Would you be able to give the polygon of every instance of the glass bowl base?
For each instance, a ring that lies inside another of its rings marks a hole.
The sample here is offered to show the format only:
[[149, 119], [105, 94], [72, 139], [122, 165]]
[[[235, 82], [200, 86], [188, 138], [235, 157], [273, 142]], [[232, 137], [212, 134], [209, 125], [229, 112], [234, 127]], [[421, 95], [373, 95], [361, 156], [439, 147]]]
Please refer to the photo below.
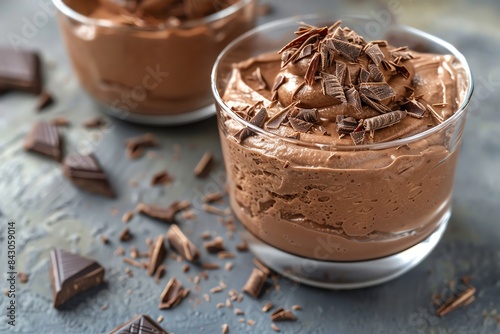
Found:
[[294, 255], [275, 248], [263, 242], [245, 230], [242, 236], [248, 243], [251, 252], [263, 263], [271, 269], [284, 276], [294, 281], [316, 287], [330, 289], [355, 289], [368, 287], [384, 283], [400, 276], [416, 266], [428, 256], [438, 243], [445, 231], [451, 214], [451, 210], [447, 210], [441, 219], [437, 228], [429, 237], [417, 244], [399, 253], [385, 257], [371, 260], [351, 262], [339, 262], [315, 260]]

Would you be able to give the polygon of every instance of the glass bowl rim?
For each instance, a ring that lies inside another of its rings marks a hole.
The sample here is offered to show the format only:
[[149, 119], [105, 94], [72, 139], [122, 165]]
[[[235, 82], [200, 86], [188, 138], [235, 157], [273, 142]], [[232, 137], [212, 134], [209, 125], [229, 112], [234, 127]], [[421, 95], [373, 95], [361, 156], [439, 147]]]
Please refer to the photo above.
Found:
[[167, 29], [187, 29], [214, 22], [229, 16], [239, 11], [256, 0], [240, 0], [234, 4], [212, 14], [199, 19], [185, 21], [178, 26], [174, 26], [163, 24], [152, 26], [146, 26], [142, 27], [138, 26], [130, 26], [121, 24], [117, 24], [111, 21], [111, 20], [91, 18], [79, 13], [66, 4], [65, 0], [51, 0], [57, 9], [67, 17], [71, 18], [83, 24], [87, 24], [100, 27], [120, 30], [143, 31], [161, 31]]
[[241, 118], [227, 106], [217, 88], [217, 71], [224, 56], [231, 51], [231, 49], [247, 38], [272, 28], [293, 22], [307, 22], [307, 20], [320, 19], [328, 20], [333, 22], [332, 18], [339, 17], [348, 19], [371, 20], [370, 16], [366, 15], [324, 13], [322, 14], [312, 14], [298, 15], [277, 20], [261, 25], [241, 35], [227, 45], [219, 55], [213, 67], [211, 75], [211, 82], [212, 90], [216, 103], [235, 121], [251, 129], [256, 133], [263, 136], [274, 138], [300, 146], [306, 146], [313, 147], [325, 150], [352, 150], [383, 149], [402, 146], [427, 137], [445, 128], [460, 118], [465, 112], [471, 100], [474, 89], [474, 82], [472, 73], [468, 64], [464, 56], [451, 44], [440, 38], [416, 28], [407, 25], [399, 24], [391, 24], [392, 27], [396, 27], [399, 31], [407, 32], [424, 38], [445, 48], [460, 62], [465, 72], [468, 83], [467, 91], [461, 104], [458, 109], [452, 116], [441, 123], [425, 131], [403, 138], [386, 142], [369, 144], [355, 145], [338, 145], [314, 142], [309, 142], [291, 138], [284, 137], [256, 126]]

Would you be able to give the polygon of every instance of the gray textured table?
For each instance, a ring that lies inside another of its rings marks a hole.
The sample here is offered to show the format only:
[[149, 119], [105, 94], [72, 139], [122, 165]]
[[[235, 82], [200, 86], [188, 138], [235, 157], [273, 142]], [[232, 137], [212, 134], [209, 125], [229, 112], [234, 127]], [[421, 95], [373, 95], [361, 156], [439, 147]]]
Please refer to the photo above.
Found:
[[[201, 296], [223, 279], [229, 287], [240, 290], [252, 267], [252, 254], [238, 254], [231, 273], [222, 269], [211, 272], [208, 281], [201, 280], [201, 292], [195, 291], [174, 310], [157, 310], [158, 297], [169, 277], [176, 276], [192, 289], [188, 277], [198, 275], [200, 270], [193, 265], [188, 273], [182, 273], [182, 264], [169, 259], [167, 275], [158, 286], [142, 270], [134, 269], [134, 279], [127, 278], [121, 258], [112, 255], [119, 243], [127, 249], [134, 243], [145, 251], [144, 239], [166, 231], [168, 225], [137, 215], [128, 223], [136, 241], [121, 244], [116, 236], [124, 227], [120, 216], [141, 201], [166, 205], [177, 199], [194, 199], [197, 220], [179, 219], [179, 223], [201, 247], [200, 233], [206, 229], [223, 236], [226, 232], [216, 217], [202, 212], [199, 204], [202, 193], [223, 189], [224, 175], [215, 118], [180, 128], [148, 128], [110, 119], [107, 130], [87, 130], [80, 124], [99, 113], [81, 90], [72, 72], [54, 18], [42, 23], [23, 42], [26, 47], [42, 50], [48, 89], [54, 93], [58, 103], [39, 115], [34, 112], [36, 98], [24, 94], [10, 93], [0, 98], [0, 272], [5, 273], [5, 241], [7, 220], [16, 221], [17, 253], [17, 270], [29, 272], [29, 282], [17, 286], [17, 322], [15, 328], [8, 326], [4, 315], [8, 299], [0, 295], [0, 332], [37, 333], [104, 333], [137, 313], [149, 314], [154, 318], [164, 315], [164, 328], [176, 333], [220, 332], [222, 323], [228, 323], [231, 333], [249, 332], [264, 333], [271, 332], [269, 316], [259, 310], [267, 299], [287, 308], [299, 303], [304, 309], [296, 312], [298, 322], [278, 324], [285, 333], [500, 333], [500, 221], [500, 126], [497, 108], [500, 103], [500, 66], [497, 56], [500, 52], [500, 24], [497, 17], [500, 7], [497, 1], [403, 1], [397, 3], [398, 12], [394, 19], [420, 28], [450, 41], [468, 58], [476, 78], [476, 92], [467, 126], [456, 178], [453, 215], [444, 239], [428, 259], [403, 277], [377, 287], [354, 291], [327, 291], [294, 284], [286, 279], [279, 279], [280, 290], [268, 289], [258, 301], [247, 296], [236, 306], [246, 313], [238, 317], [228, 308], [216, 309], [215, 304], [226, 301], [227, 291], [212, 295], [209, 304]], [[107, 200], [78, 191], [63, 177], [58, 164], [22, 151], [22, 140], [34, 121], [53, 118], [66, 115], [74, 125], [64, 130], [67, 152], [86, 152], [93, 150], [111, 175], [111, 181], [119, 194], [117, 200]], [[107, 268], [107, 285], [79, 297], [61, 312], [52, 308], [48, 268], [48, 251], [53, 245], [94, 257]], [[273, 1], [274, 11], [259, 22], [301, 13], [329, 10], [342, 10], [372, 15], [376, 21], [387, 20], [384, 2], [354, 1]], [[442, 319], [436, 317], [430, 294], [445, 291], [448, 282], [469, 274], [473, 275], [472, 283], [478, 290], [476, 301], [464, 309], [459, 309]], [[37, 14], [48, 1], [13, 0], [0, 2], [0, 44], [5, 45], [14, 34], [22, 35], [23, 24]], [[131, 162], [124, 153], [123, 139], [152, 131], [162, 142], [155, 154]], [[218, 164], [209, 180], [202, 181], [192, 178], [192, 169], [205, 150], [213, 151]], [[149, 187], [150, 175], [165, 168], [176, 178], [169, 187]], [[107, 247], [98, 239], [102, 232], [110, 236], [112, 243]], [[221, 264], [228, 261], [203, 253], [204, 257]], [[238, 322], [239, 318], [255, 320], [254, 326]], [[233, 250], [239, 239], [228, 240], [229, 249]], [[138, 187], [129, 186], [129, 179], [137, 180]], [[6, 280], [2, 278], [0, 288], [6, 287]]]

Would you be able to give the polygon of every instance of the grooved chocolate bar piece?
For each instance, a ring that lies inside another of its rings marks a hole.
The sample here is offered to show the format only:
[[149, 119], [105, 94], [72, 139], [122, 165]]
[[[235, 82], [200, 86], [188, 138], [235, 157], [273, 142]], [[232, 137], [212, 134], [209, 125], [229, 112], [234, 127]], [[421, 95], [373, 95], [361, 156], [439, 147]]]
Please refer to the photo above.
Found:
[[76, 254], [70, 253], [60, 249], [53, 249], [50, 254], [51, 260], [51, 267], [50, 272], [53, 295], [53, 304], [55, 308], [58, 308], [68, 300], [76, 295], [99, 285], [103, 282], [105, 269], [100, 264], [93, 260]]
[[91, 154], [86, 156], [80, 156], [78, 155], [70, 156], [65, 159], [63, 168], [65, 176], [69, 178], [75, 185], [87, 191], [109, 197], [115, 197], [115, 194], [110, 185], [104, 171], [103, 171], [94, 155]]
[[199, 252], [197, 248], [184, 234], [177, 225], [173, 224], [170, 228], [167, 233], [167, 237], [170, 244], [183, 258], [191, 262], [199, 260]]
[[40, 66], [40, 60], [39, 56], [36, 52], [23, 50], [15, 50], [11, 48], [0, 47], [0, 87], [9, 90], [9, 89], [23, 91], [35, 94], [40, 94], [42, 90], [42, 78]]
[[120, 325], [107, 334], [167, 334], [169, 333], [165, 330], [156, 322], [147, 315], [137, 315], [128, 321]]
[[25, 139], [24, 144], [24, 149], [31, 151], [50, 157], [57, 161], [62, 161], [62, 149], [61, 151], [62, 141], [60, 135], [56, 126], [50, 123], [46, 122], [38, 122], [33, 126], [31, 131]]

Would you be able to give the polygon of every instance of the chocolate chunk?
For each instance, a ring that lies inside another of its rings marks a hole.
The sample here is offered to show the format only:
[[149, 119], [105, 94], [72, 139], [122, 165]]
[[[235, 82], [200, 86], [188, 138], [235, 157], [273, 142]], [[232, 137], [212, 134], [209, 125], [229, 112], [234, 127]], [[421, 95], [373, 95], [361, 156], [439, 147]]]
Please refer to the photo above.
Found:
[[314, 83], [316, 75], [317, 69], [318, 71], [319, 64], [321, 57], [319, 53], [316, 53], [311, 59], [305, 74], [305, 81], [307, 85], [312, 86]]
[[393, 62], [390, 62], [394, 67], [396, 71], [396, 73], [402, 75], [404, 79], [408, 79], [410, 77], [410, 73], [406, 66], [397, 64]]
[[[267, 118], [267, 109], [265, 108], [261, 108], [259, 112], [249, 121], [249, 123], [257, 127], [262, 128]], [[240, 143], [250, 136], [254, 135], [256, 133], [251, 129], [252, 128], [246, 127], [236, 132], [235, 137]]]
[[203, 178], [208, 176], [212, 168], [214, 163], [213, 160], [213, 156], [211, 152], [206, 152], [202, 157], [196, 166], [194, 170], [194, 174], [196, 177]]
[[408, 115], [406, 111], [397, 110], [399, 111], [394, 111], [383, 114], [366, 119], [362, 122], [366, 132], [367, 131], [372, 131], [384, 128], [395, 124], [399, 122]]
[[295, 62], [299, 61], [299, 60], [309, 56], [313, 53], [314, 47], [312, 44], [308, 44], [302, 48], [298, 55], [295, 59]]
[[307, 122], [295, 117], [288, 117], [289, 122], [293, 129], [296, 131], [300, 132], [305, 133], [311, 129], [311, 127], [315, 124]]
[[164, 243], [164, 237], [161, 235], [159, 235], [156, 240], [155, 245], [152, 252], [148, 267], [148, 272], [149, 276], [153, 276], [164, 259], [165, 258], [167, 254], [167, 250]]
[[375, 64], [377, 66], [379, 65], [384, 58], [384, 55], [380, 49], [379, 45], [377, 44], [370, 44], [365, 48], [365, 52]]
[[185, 209], [189, 207], [191, 203], [184, 201], [175, 201], [168, 207], [163, 207], [155, 205], [140, 203], [136, 206], [136, 209], [139, 213], [144, 214], [156, 219], [163, 220], [169, 222], [174, 222], [175, 217], [176, 213]]
[[63, 171], [65, 176], [71, 180], [74, 185], [84, 190], [104, 196], [114, 198], [115, 194], [109, 183], [106, 175], [93, 154], [85, 156], [74, 155], [66, 158], [63, 165]]
[[359, 57], [362, 50], [360, 46], [344, 41], [334, 38], [330, 38], [327, 43], [328, 46], [335, 51], [351, 61], [355, 62], [358, 58]]
[[197, 248], [184, 234], [177, 225], [173, 224], [170, 228], [167, 233], [167, 238], [171, 246], [185, 259], [191, 262], [197, 261], [199, 258], [199, 252]]
[[385, 81], [385, 78], [383, 74], [378, 67], [374, 64], [370, 64], [368, 68], [369, 68], [369, 78], [373, 80], [371, 81], [377, 82], [381, 82]]
[[318, 110], [314, 108], [315, 109], [306, 109], [298, 108], [299, 111], [295, 117], [296, 118], [309, 123], [317, 124], [321, 121], [320, 118]]
[[220, 252], [225, 251], [224, 240], [220, 237], [216, 237], [216, 238], [210, 241], [204, 243], [204, 246], [208, 253], [215, 254]]
[[83, 124], [85, 128], [89, 128], [89, 129], [102, 127], [102, 126], [106, 125], [106, 120], [102, 117], [94, 117], [85, 121]]
[[51, 283], [54, 299], [53, 304], [55, 308], [58, 308], [71, 298], [83, 292], [99, 285], [103, 282], [104, 274], [105, 270], [100, 264], [93, 260], [76, 254], [70, 253], [60, 249], [53, 249], [50, 254], [51, 262], [50, 277], [51, 275]]
[[360, 131], [356, 132], [352, 132], [351, 131], [350, 136], [354, 144], [355, 145], [359, 145], [363, 144], [364, 139], [365, 135], [365, 132], [363, 131]]
[[252, 272], [247, 281], [243, 287], [243, 291], [251, 296], [255, 298], [258, 298], [266, 281], [267, 277], [267, 276], [262, 270], [255, 268], [254, 268]]
[[53, 104], [54, 100], [51, 94], [47, 91], [43, 91], [39, 96], [36, 107], [37, 112], [38, 111], [40, 111]]
[[297, 319], [296, 318], [291, 311], [287, 310], [285, 310], [281, 307], [280, 307], [270, 315], [272, 321], [294, 321]]
[[367, 83], [369, 81], [370, 77], [370, 72], [369, 72], [363, 68], [360, 68], [359, 75], [358, 83]]
[[340, 134], [348, 134], [356, 130], [358, 126], [358, 122], [355, 118], [351, 117], [346, 117], [342, 115], [337, 115], [336, 121], [337, 131]]
[[322, 89], [324, 95], [328, 95], [336, 99], [341, 103], [347, 102], [344, 93], [342, 85], [339, 81], [336, 75], [331, 74], [324, 72], [321, 73], [322, 79]]
[[165, 287], [161, 295], [160, 303], [159, 305], [159, 309], [168, 309], [177, 306], [180, 302], [189, 292], [189, 290], [184, 289], [181, 283], [175, 278], [171, 278]]
[[123, 242], [124, 242], [128, 241], [132, 239], [132, 235], [129, 230], [130, 229], [126, 228], [120, 233], [119, 238], [119, 240]]
[[376, 111], [382, 113], [390, 112], [392, 110], [386, 106], [382, 104], [372, 100], [362, 93], [360, 92], [359, 94], [362, 101], [367, 105]]
[[350, 79], [348, 83], [346, 80], [346, 77], [348, 70], [347, 64], [341, 61], [337, 61], [336, 64], [336, 75], [339, 82], [343, 85], [349, 85], [350, 83]]
[[62, 138], [61, 138], [57, 128], [55, 125], [45, 122], [38, 122], [32, 127], [31, 131], [26, 138], [24, 142], [24, 149], [41, 154], [52, 158], [57, 161], [62, 161]]
[[128, 321], [116, 327], [116, 328], [109, 332], [109, 334], [167, 334], [169, 333], [165, 330], [156, 322], [147, 315], [137, 315]]
[[345, 91], [345, 95], [346, 97], [347, 103], [355, 108], [357, 112], [361, 112], [362, 108], [360, 96], [358, 92], [355, 87], [351, 87]]
[[131, 159], [135, 159], [142, 156], [144, 149], [145, 148], [158, 146], [158, 142], [153, 134], [147, 133], [146, 135], [131, 138], [126, 141], [126, 146], [127, 154]]
[[13, 48], [1, 47], [0, 50], [0, 88], [7, 90], [15, 90], [22, 91], [34, 94], [40, 94], [42, 90], [42, 78], [40, 62], [40, 57], [35, 51], [15, 50]]
[[151, 184], [152, 186], [161, 185], [167, 185], [171, 183], [173, 179], [169, 174], [167, 171], [161, 171], [155, 174], [154, 174], [151, 180]]
[[423, 104], [415, 99], [411, 98], [413, 99], [408, 99], [402, 106], [408, 113], [408, 115], [412, 117], [421, 119], [425, 113], [427, 109], [426, 108]]

